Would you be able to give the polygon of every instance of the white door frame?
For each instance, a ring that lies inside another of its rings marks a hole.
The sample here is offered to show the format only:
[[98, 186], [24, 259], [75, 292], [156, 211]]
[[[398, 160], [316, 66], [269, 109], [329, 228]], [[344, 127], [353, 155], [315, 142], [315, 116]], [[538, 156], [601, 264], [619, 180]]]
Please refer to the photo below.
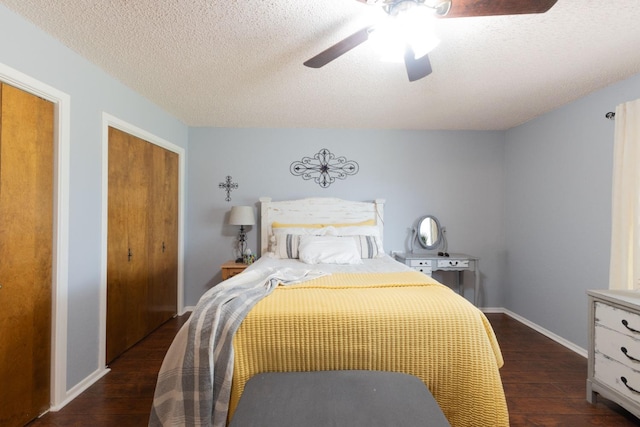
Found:
[[184, 213], [185, 199], [185, 170], [186, 162], [185, 149], [107, 113], [103, 113], [102, 128], [102, 253], [100, 299], [99, 367], [106, 367], [106, 327], [107, 305], [107, 248], [108, 242], [107, 238], [108, 228], [108, 149], [109, 135], [108, 128], [113, 127], [130, 134], [175, 153], [179, 155], [178, 190], [178, 250], [177, 305], [176, 310], [179, 315], [184, 314], [184, 280], [184, 229], [185, 217]]
[[69, 95], [1, 63], [0, 64], [0, 81], [50, 101], [54, 104], [54, 169], [53, 202], [54, 206], [53, 219], [52, 285], [51, 364], [51, 409], [55, 410], [66, 400], [67, 348], [68, 271], [69, 255], [69, 179], [70, 157], [70, 99]]

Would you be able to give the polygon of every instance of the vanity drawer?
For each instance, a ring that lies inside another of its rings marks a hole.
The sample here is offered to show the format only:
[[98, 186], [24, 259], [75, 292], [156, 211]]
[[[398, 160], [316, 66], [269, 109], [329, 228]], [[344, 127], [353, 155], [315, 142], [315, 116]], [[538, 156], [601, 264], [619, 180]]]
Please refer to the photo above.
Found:
[[432, 267], [432, 262], [431, 260], [419, 259], [413, 259], [409, 260], [409, 265], [412, 267]]
[[611, 359], [600, 353], [595, 352], [595, 371], [594, 378], [601, 383], [635, 402], [640, 403], [640, 372], [634, 370], [616, 361]]
[[594, 331], [594, 339], [595, 351], [615, 360], [635, 370], [640, 371], [640, 340], [596, 324]]
[[622, 334], [640, 339], [640, 315], [600, 302], [595, 302], [595, 323], [619, 332]]
[[427, 275], [431, 276], [432, 272], [432, 268], [430, 267], [413, 267], [414, 270], [418, 271]]
[[440, 260], [441, 259], [437, 260], [437, 267], [442, 268], [460, 268], [465, 269], [469, 268], [469, 260], [460, 260], [444, 259]]

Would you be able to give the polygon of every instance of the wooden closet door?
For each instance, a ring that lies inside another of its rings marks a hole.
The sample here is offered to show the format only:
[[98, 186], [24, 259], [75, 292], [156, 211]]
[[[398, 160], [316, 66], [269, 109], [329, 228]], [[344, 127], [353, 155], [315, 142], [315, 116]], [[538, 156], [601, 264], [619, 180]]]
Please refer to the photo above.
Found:
[[108, 249], [107, 278], [107, 362], [111, 361], [135, 344], [175, 314], [177, 293], [177, 199], [178, 195], [177, 172], [177, 155], [118, 129], [109, 128]]
[[52, 276], [53, 217], [53, 154], [54, 104], [6, 84], [0, 84], [0, 317], [0, 426], [22, 426], [49, 408], [50, 404]]
[[149, 262], [154, 278], [148, 282], [149, 332], [177, 314], [177, 308], [178, 212], [178, 175], [179, 163], [177, 154], [158, 146], [153, 145], [152, 150], [152, 166], [153, 178], [151, 182], [150, 193], [151, 209], [149, 209], [149, 222], [151, 226], [151, 232], [149, 238]]
[[107, 312], [106, 361], [110, 362], [127, 348], [126, 327], [127, 298], [126, 289], [132, 275], [132, 269], [129, 257], [129, 244], [127, 236], [128, 223], [127, 214], [127, 198], [129, 162], [128, 155], [129, 142], [126, 134], [115, 132], [113, 128], [109, 128], [108, 153], [108, 231], [107, 254]]
[[147, 311], [146, 307], [148, 271], [147, 238], [149, 227], [147, 220], [149, 175], [148, 177], [150, 147], [148, 143], [139, 141], [130, 135], [113, 128], [109, 128], [108, 173], [108, 233], [107, 268], [107, 326], [106, 359], [109, 363], [145, 336]]

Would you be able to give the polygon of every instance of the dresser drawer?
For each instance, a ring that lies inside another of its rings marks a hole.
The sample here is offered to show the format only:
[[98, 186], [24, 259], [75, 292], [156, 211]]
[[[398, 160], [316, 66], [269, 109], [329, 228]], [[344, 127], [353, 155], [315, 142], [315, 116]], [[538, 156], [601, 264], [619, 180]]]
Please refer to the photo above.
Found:
[[595, 323], [629, 336], [630, 336], [640, 339], [640, 315], [599, 302], [595, 302]]
[[640, 403], [640, 372], [636, 371], [605, 356], [600, 353], [595, 353], [595, 371], [594, 378], [603, 384], [614, 390], [635, 402]]
[[622, 364], [634, 369], [640, 371], [640, 341], [629, 336], [596, 324], [594, 332], [594, 338], [595, 352], [598, 352], [610, 358], [614, 359]]
[[441, 260], [437, 260], [437, 267], [442, 268], [458, 268], [465, 269], [469, 268], [469, 260], [457, 260], [443, 259]]

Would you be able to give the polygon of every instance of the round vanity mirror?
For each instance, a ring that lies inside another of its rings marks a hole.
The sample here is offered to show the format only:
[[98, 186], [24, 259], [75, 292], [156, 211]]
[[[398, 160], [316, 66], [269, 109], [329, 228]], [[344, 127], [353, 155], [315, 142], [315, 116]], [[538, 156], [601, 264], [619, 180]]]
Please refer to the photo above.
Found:
[[418, 221], [417, 232], [417, 239], [422, 248], [429, 250], [434, 250], [439, 246], [442, 240], [442, 233], [440, 224], [436, 217], [427, 214]]

